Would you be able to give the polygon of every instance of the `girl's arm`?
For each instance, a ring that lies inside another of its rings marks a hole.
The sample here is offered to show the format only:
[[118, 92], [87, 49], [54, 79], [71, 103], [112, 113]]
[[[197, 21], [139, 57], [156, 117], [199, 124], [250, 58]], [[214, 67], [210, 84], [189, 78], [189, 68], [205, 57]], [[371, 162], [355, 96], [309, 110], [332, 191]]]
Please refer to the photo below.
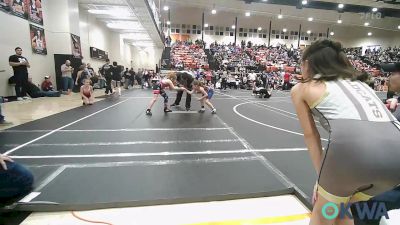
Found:
[[187, 89], [183, 87], [179, 87], [175, 86], [171, 80], [168, 79], [166, 80], [169, 86], [170, 90], [184, 91], [187, 90]]
[[317, 129], [309, 107], [303, 96], [305, 86], [302, 82], [293, 87], [291, 92], [292, 102], [294, 103], [299, 120], [304, 132], [304, 137], [307, 148], [308, 148], [311, 159], [317, 174], [319, 174], [322, 160], [322, 146], [319, 133]]
[[200, 87], [200, 91], [203, 96], [200, 98], [199, 97], [199, 101], [200, 101], [208, 97], [208, 93], [205, 91], [203, 87]]

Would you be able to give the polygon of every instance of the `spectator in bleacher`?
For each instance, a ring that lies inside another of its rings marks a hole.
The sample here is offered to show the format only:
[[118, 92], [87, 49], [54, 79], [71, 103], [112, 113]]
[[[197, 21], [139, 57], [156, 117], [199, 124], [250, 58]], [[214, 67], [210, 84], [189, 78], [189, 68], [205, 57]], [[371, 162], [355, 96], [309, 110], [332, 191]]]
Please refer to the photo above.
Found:
[[61, 67], [62, 78], [63, 84], [63, 91], [66, 92], [67, 95], [70, 95], [74, 84], [74, 82], [72, 78], [72, 74], [74, 70], [75, 69], [71, 66], [71, 62], [68, 60], [66, 60], [65, 65], [64, 63]]
[[28, 78], [27, 92], [32, 98], [47, 97], [60, 97], [61, 93], [62, 92], [56, 91], [41, 91], [39, 87], [35, 85], [32, 81], [32, 77]]

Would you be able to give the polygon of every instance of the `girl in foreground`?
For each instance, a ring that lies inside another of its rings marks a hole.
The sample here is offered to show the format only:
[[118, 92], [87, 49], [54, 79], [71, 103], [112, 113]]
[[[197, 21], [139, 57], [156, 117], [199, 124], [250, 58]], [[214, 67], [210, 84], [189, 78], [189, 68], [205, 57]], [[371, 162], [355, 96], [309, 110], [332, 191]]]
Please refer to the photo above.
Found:
[[176, 73], [172, 72], [168, 74], [166, 79], [163, 79], [159, 81], [153, 85], [153, 98], [150, 102], [150, 104], [147, 110], [146, 111], [146, 115], [152, 115], [151, 109], [158, 98], [159, 94], [160, 95], [164, 98], [164, 111], [165, 113], [172, 112], [168, 107], [168, 96], [165, 91], [166, 88], [169, 88], [171, 90], [183, 91], [187, 91], [187, 89], [183, 87], [179, 87], [175, 86], [177, 83], [176, 79], [177, 81]]
[[201, 81], [197, 80], [196, 79], [193, 83], [193, 90], [191, 91], [187, 91], [188, 94], [198, 93], [202, 95], [202, 97], [197, 99], [199, 100], [201, 104], [201, 108], [199, 111], [199, 113], [204, 113], [205, 111], [204, 105], [207, 104], [208, 107], [212, 110], [212, 114], [216, 114], [216, 110], [210, 101], [214, 93], [214, 90], [209, 86], [205, 86]]
[[83, 105], [91, 105], [95, 102], [94, 101], [93, 87], [90, 85], [91, 83], [90, 79], [85, 79], [84, 81], [84, 85], [81, 86], [80, 91], [81, 96], [83, 101]]
[[[318, 177], [314, 192], [313, 200], [314, 206], [310, 222], [311, 225], [350, 225], [354, 224], [353, 220], [347, 217], [328, 220], [325, 215], [332, 215], [326, 212], [333, 206], [326, 208], [326, 203], [335, 204], [340, 209], [340, 205], [368, 200], [374, 196], [394, 188], [400, 183], [400, 164], [398, 160], [400, 156], [400, 124], [387, 109], [371, 88], [367, 84], [360, 81], [360, 73], [353, 68], [344, 52], [340, 43], [324, 39], [315, 42], [304, 51], [301, 61], [303, 81], [295, 86], [291, 92], [292, 100], [295, 106], [299, 120], [304, 131], [305, 142]], [[320, 120], [321, 125], [329, 132], [329, 141], [327, 148], [323, 153], [320, 135], [315, 123], [313, 116]]]

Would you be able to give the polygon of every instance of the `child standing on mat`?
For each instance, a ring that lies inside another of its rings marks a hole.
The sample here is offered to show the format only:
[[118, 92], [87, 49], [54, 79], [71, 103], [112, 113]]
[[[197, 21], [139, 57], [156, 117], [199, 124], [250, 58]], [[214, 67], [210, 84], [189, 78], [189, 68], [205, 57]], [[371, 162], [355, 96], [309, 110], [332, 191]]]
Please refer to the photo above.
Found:
[[83, 101], [83, 105], [92, 105], [94, 103], [94, 99], [93, 88], [90, 84], [91, 83], [90, 79], [85, 79], [84, 81], [84, 85], [81, 86], [80, 91], [81, 96]]
[[201, 109], [197, 112], [202, 113], [206, 112], [205, 111], [205, 103], [211, 110], [212, 114], [216, 114], [216, 110], [210, 101], [214, 93], [214, 91], [212, 87], [210, 86], [205, 86], [201, 81], [197, 80], [196, 79], [193, 83], [193, 90], [191, 91], [187, 91], [188, 94], [198, 93], [202, 95], [202, 97], [197, 99], [199, 100], [201, 104]]
[[168, 107], [168, 96], [165, 91], [166, 88], [169, 88], [171, 90], [183, 91], [187, 91], [187, 89], [183, 87], [179, 87], [175, 86], [177, 82], [177, 77], [175, 72], [172, 72], [167, 75], [167, 78], [156, 82], [153, 86], [153, 98], [150, 102], [150, 104], [147, 110], [146, 111], [146, 115], [152, 115], [151, 109], [158, 98], [159, 94], [160, 95], [164, 98], [164, 111], [165, 113], [172, 112]]

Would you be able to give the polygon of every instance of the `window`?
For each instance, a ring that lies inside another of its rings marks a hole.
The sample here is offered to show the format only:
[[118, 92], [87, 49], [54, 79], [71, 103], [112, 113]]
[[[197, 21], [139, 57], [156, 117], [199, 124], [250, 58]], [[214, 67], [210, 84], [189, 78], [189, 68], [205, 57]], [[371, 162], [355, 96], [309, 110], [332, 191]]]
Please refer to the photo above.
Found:
[[230, 36], [234, 36], [234, 32], [230, 32]]

